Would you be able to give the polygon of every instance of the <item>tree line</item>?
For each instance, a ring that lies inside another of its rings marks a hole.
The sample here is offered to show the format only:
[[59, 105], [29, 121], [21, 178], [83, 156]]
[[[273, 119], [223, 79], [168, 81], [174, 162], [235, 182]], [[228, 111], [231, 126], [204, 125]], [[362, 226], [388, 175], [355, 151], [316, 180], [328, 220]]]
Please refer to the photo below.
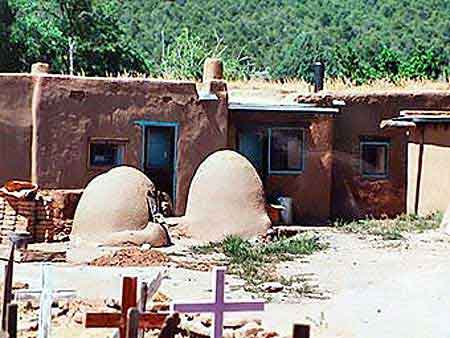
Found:
[[383, 78], [393, 81], [404, 78], [447, 79], [450, 69], [448, 62], [450, 54], [450, 2], [446, 0], [270, 0], [103, 0], [0, 0], [0, 72], [27, 72], [33, 62], [42, 61], [50, 63], [54, 72], [103, 76], [124, 73], [146, 74], [150, 76], [190, 79], [200, 79], [204, 59], [216, 55], [224, 60], [227, 79], [245, 79], [256, 77], [278, 80], [293, 78], [311, 80], [311, 66], [316, 60], [326, 63], [327, 76], [348, 79], [358, 83]]

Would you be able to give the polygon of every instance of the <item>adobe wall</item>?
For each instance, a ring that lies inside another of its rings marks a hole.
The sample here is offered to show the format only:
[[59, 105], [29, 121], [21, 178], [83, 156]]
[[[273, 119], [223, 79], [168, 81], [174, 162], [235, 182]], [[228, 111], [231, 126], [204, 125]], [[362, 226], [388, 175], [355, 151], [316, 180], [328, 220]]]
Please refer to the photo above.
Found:
[[247, 125], [256, 126], [293, 126], [306, 129], [306, 151], [304, 172], [297, 174], [269, 175], [265, 178], [264, 187], [267, 196], [280, 193], [293, 198], [294, 214], [294, 221], [303, 223], [323, 223], [329, 221], [331, 214], [332, 164], [333, 136], [334, 122], [331, 116], [304, 115], [288, 113], [276, 113], [264, 112], [258, 113], [232, 112], [232, 127], [231, 137], [236, 141], [236, 128]]
[[[408, 148], [408, 187], [407, 200], [408, 212], [415, 213], [417, 187], [420, 179], [418, 198], [418, 214], [425, 215], [435, 211], [445, 211], [450, 202], [450, 125], [426, 125], [411, 130], [410, 141]], [[422, 150], [422, 161], [421, 174], [419, 177], [420, 160], [420, 153]], [[422, 136], [422, 129], [424, 144], [421, 150]]]
[[33, 80], [31, 76], [25, 75], [17, 75], [10, 74], [6, 75], [0, 75], [0, 187], [7, 181], [12, 179], [25, 180], [30, 180], [31, 160], [31, 137], [32, 123], [31, 108], [33, 93]]
[[[341, 110], [341, 114], [337, 116], [335, 123], [335, 137], [333, 163], [332, 213], [334, 218], [360, 218], [368, 216], [379, 217], [383, 215], [393, 216], [406, 212], [407, 166], [408, 139], [405, 130], [380, 130], [379, 125], [382, 120], [398, 116], [400, 111], [406, 109], [450, 109], [450, 93], [443, 91], [431, 91], [429, 92], [384, 92], [363, 94], [345, 93], [322, 93], [314, 95], [300, 96], [296, 101], [327, 106], [331, 105], [333, 100], [343, 100], [346, 105]], [[391, 148], [389, 160], [389, 177], [385, 179], [366, 178], [361, 175], [360, 164], [360, 140], [361, 136], [377, 138], [389, 138], [391, 142]]]
[[88, 168], [88, 141], [90, 137], [125, 138], [127, 141], [125, 151], [125, 163], [139, 168], [142, 156], [142, 128], [134, 123], [138, 120], [147, 120], [165, 122], [179, 122], [179, 127], [176, 199], [176, 212], [181, 215], [184, 211], [189, 183], [195, 170], [203, 159], [216, 150], [227, 147], [228, 120], [226, 96], [226, 84], [219, 82], [211, 82], [211, 87], [220, 98], [220, 101], [200, 101], [194, 83], [189, 82], [163, 81], [152, 81], [140, 79], [100, 79], [46, 75], [41, 77], [40, 97], [36, 100], [35, 169], [34, 181], [42, 188], [54, 188], [71, 189], [84, 187], [88, 181], [101, 172]]

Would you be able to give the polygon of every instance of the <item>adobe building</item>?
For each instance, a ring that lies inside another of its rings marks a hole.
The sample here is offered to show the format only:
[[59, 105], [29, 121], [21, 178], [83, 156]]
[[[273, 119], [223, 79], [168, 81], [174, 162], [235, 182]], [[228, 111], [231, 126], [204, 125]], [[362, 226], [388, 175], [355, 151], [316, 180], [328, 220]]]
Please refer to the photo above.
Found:
[[422, 215], [426, 215], [432, 212], [438, 211], [445, 212], [446, 209], [450, 202], [450, 111], [416, 110], [401, 111], [400, 116], [389, 120], [383, 121], [382, 128], [404, 128], [409, 136], [408, 151], [408, 165], [407, 208], [408, 212]]
[[81, 189], [94, 177], [117, 165], [128, 165], [139, 168], [148, 175], [160, 190], [168, 192], [173, 198], [177, 216], [184, 213], [189, 185], [196, 169], [207, 156], [220, 149], [235, 149], [247, 156], [261, 174], [268, 197], [287, 196], [293, 198], [295, 222], [325, 222], [330, 218], [332, 177], [333, 122], [340, 109], [334, 107], [319, 107], [309, 104], [244, 104], [239, 102], [229, 103], [226, 83], [214, 78], [203, 83], [203, 91], [198, 89], [194, 82], [153, 80], [126, 78], [93, 78], [47, 74], [44, 70], [28, 74], [0, 74], [0, 184], [13, 179], [28, 180], [44, 189]]
[[[408, 211], [413, 212], [426, 213], [434, 211], [444, 211], [450, 200], [449, 188], [450, 172], [450, 131], [448, 127], [448, 117], [438, 113], [433, 120], [425, 111], [442, 110], [450, 110], [450, 91], [411, 91], [379, 91], [358, 93], [350, 92], [325, 92], [309, 95], [302, 95], [297, 98], [297, 102], [310, 103], [320, 106], [328, 106], [336, 99], [344, 103], [334, 121], [333, 166], [332, 173], [332, 218], [350, 219], [371, 216], [378, 217], [385, 216], [395, 216]], [[383, 121], [397, 118], [406, 121], [411, 119], [419, 127], [412, 130], [408, 128], [380, 128]], [[420, 182], [419, 208], [415, 208], [418, 177]], [[403, 111], [417, 111], [413, 115], [400, 117]]]
[[[11, 179], [29, 180], [43, 189], [81, 189], [95, 176], [115, 166], [124, 164], [139, 168], [155, 183], [158, 189], [168, 192], [173, 197], [176, 215], [184, 214], [190, 181], [201, 162], [210, 154], [220, 149], [235, 149], [248, 158], [260, 174], [269, 202], [283, 195], [293, 199], [294, 222], [298, 224], [323, 224], [331, 219], [392, 216], [407, 212], [411, 177], [418, 177], [408, 162], [414, 155], [408, 155], [415, 138], [402, 128], [380, 128], [381, 121], [399, 117], [402, 110], [450, 110], [450, 93], [446, 91], [414, 92], [385, 92], [361, 94], [324, 92], [299, 96], [296, 100], [286, 104], [279, 102], [264, 103], [230, 99], [226, 83], [220, 79], [221, 69], [205, 72], [204, 84], [185, 81], [167, 81], [127, 78], [93, 78], [47, 74], [45, 68], [30, 74], [0, 74], [0, 185]], [[443, 127], [438, 143], [448, 155], [448, 130]], [[434, 208], [434, 201], [427, 209]]]

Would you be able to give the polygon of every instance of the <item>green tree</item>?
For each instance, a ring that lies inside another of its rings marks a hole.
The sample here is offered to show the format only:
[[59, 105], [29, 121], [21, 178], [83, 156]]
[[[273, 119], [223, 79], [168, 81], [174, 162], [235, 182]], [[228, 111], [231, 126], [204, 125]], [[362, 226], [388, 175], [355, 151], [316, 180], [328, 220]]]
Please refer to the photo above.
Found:
[[15, 72], [20, 70], [20, 67], [17, 54], [11, 41], [11, 28], [15, 20], [15, 13], [6, 0], [0, 0], [0, 71], [7, 72]]
[[120, 20], [120, 4], [117, 0], [95, 2], [91, 0], [14, 0], [14, 8], [17, 12], [17, 19], [12, 28], [11, 39], [21, 58], [22, 70], [27, 70], [32, 63], [39, 61], [49, 62], [54, 72], [69, 73], [69, 41], [74, 42], [74, 72], [82, 72], [88, 75], [104, 75], [108, 73], [114, 74], [121, 72], [149, 72], [151, 64], [146, 56], [135, 42], [131, 40], [126, 32], [122, 28]]

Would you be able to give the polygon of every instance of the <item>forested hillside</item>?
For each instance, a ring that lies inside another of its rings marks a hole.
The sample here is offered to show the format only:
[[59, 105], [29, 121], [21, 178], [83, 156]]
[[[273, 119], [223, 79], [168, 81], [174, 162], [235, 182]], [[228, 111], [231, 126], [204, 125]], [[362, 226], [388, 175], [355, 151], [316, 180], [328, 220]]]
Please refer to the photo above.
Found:
[[136, 72], [150, 75], [180, 78], [200, 78], [202, 61], [209, 56], [220, 56], [225, 60], [228, 79], [262, 76], [272, 79], [298, 78], [309, 79], [311, 75], [311, 64], [318, 59], [326, 63], [328, 76], [348, 79], [360, 83], [373, 79], [388, 78], [394, 81], [400, 78], [446, 78], [449, 73], [450, 39], [450, 1], [446, 0], [232, 0], [175, 0], [171, 1], [145, 0], [0, 0], [0, 71], [27, 71], [33, 62], [41, 60], [51, 63], [54, 72], [68, 73], [70, 69], [69, 45], [73, 46], [73, 72], [91, 75], [114, 74], [120, 72]]

